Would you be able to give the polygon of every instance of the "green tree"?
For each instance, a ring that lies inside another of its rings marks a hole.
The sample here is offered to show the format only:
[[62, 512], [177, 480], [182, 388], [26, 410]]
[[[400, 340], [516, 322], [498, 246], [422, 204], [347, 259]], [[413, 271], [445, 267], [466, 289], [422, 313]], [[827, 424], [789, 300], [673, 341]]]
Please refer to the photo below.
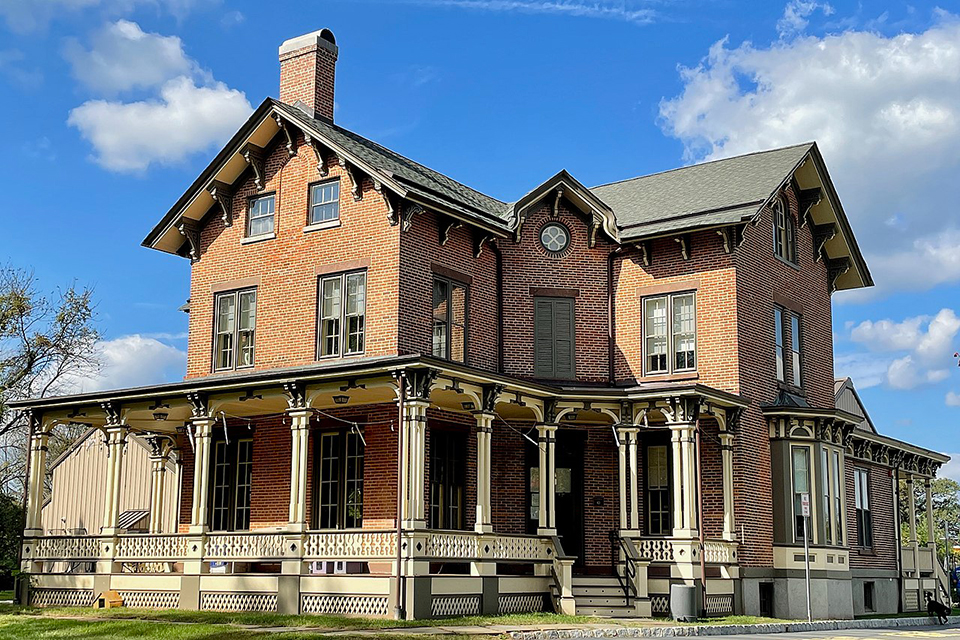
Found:
[[[950, 478], [936, 478], [931, 482], [935, 534], [938, 556], [943, 559], [948, 551], [945, 546], [944, 531], [945, 524], [949, 530], [951, 545], [960, 544], [960, 483]], [[928, 540], [925, 487], [921, 479], [914, 483], [917, 529], [917, 537], [921, 544], [926, 544]], [[909, 502], [906, 482], [900, 481], [900, 516], [902, 540], [907, 540], [909, 532]], [[954, 566], [960, 561], [960, 554], [951, 550], [951, 559]]]

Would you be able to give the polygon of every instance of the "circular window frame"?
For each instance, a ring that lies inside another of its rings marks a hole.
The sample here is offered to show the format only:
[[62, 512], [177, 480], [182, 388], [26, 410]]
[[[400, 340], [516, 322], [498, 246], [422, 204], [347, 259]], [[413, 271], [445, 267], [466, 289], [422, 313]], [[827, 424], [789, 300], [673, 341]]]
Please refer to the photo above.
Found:
[[[568, 255], [571, 250], [572, 244], [572, 234], [569, 227], [565, 224], [556, 220], [547, 220], [538, 230], [537, 236], [539, 248], [549, 256], [558, 257], [562, 257]], [[557, 250], [551, 249], [544, 243], [543, 236], [544, 231], [550, 227], [557, 227], [563, 230], [566, 235], [566, 242], [564, 246]]]

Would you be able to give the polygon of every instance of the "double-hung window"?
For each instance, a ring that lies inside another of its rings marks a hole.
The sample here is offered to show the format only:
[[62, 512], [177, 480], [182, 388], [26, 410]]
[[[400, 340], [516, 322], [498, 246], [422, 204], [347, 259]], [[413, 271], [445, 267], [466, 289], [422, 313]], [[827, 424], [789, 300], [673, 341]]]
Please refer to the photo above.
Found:
[[275, 229], [275, 196], [272, 194], [254, 198], [249, 201], [247, 236], [254, 237], [268, 235], [274, 233]]
[[646, 477], [646, 497], [648, 520], [649, 535], [669, 535], [671, 531], [671, 504], [669, 486], [669, 456], [668, 447], [664, 445], [647, 446], [645, 477]]
[[[791, 384], [797, 388], [802, 388], [802, 325], [800, 316], [796, 313], [788, 311], [778, 306], [774, 306], [776, 375], [778, 381]], [[790, 333], [788, 345], [786, 332], [788, 324]], [[786, 378], [788, 368], [791, 375], [790, 380]]]
[[339, 200], [340, 188], [339, 179], [316, 184], [310, 186], [310, 198], [308, 224], [313, 225], [336, 221], [339, 217]]
[[643, 305], [644, 368], [645, 375], [654, 375], [692, 371], [696, 371], [696, 309], [695, 294], [691, 292], [644, 298]]
[[789, 206], [785, 198], [779, 196], [773, 204], [774, 240], [774, 248], [777, 256], [792, 263], [796, 263], [796, 226], [793, 218], [789, 211]]
[[466, 362], [466, 324], [468, 297], [467, 285], [445, 278], [436, 277], [434, 281], [433, 298], [433, 355], [458, 362]]
[[868, 548], [873, 546], [872, 525], [872, 520], [870, 508], [869, 491], [869, 470], [862, 468], [856, 468], [854, 473], [855, 487], [855, 499], [857, 530], [857, 542], [858, 546]]
[[[805, 520], [802, 510], [802, 498], [805, 493], [809, 497], [811, 488], [810, 473], [810, 448], [797, 446], [791, 450], [792, 462], [793, 506], [794, 524], [794, 537], [796, 541], [802, 542], [804, 538]], [[808, 538], [812, 540], [812, 530], [807, 530]]]
[[835, 512], [834, 510], [835, 542], [838, 546], [844, 544], [843, 517], [843, 505], [842, 490], [844, 486], [844, 476], [841, 475], [841, 455], [839, 451], [834, 451], [832, 455], [833, 463], [833, 497]]
[[318, 301], [319, 310], [318, 354], [320, 358], [361, 354], [364, 350], [365, 324], [366, 272], [360, 271], [320, 277]]
[[356, 427], [345, 430], [319, 432], [315, 440], [316, 472], [315, 476], [314, 509], [315, 526], [321, 529], [349, 529], [362, 527], [363, 512], [364, 460], [365, 449], [362, 434]]
[[830, 516], [832, 499], [830, 489], [830, 452], [825, 448], [821, 448], [821, 498], [822, 520], [824, 524], [825, 540], [826, 544], [833, 544], [832, 525], [833, 520]]
[[463, 529], [465, 524], [466, 437], [463, 433], [441, 430], [431, 430], [430, 503], [431, 527], [438, 529]]
[[215, 370], [220, 371], [251, 367], [254, 363], [255, 332], [256, 322], [256, 288], [248, 289], [217, 294], [215, 298], [215, 337], [214, 356]]
[[212, 494], [210, 502], [210, 527], [216, 531], [228, 531], [247, 530], [250, 526], [250, 514], [253, 458], [253, 440], [248, 438], [230, 440], [218, 439], [213, 442], [213, 462], [212, 466], [213, 478], [210, 488]]

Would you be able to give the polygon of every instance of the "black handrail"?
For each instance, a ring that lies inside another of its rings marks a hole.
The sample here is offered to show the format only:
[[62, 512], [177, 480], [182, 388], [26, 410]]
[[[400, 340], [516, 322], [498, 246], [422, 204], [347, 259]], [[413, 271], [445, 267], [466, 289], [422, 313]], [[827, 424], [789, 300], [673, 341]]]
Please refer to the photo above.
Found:
[[[637, 576], [636, 556], [635, 549], [626, 539], [620, 536], [618, 531], [614, 530], [610, 534], [613, 550], [615, 573], [625, 598], [626, 605], [630, 607], [632, 599], [638, 598], [635, 581]], [[620, 569], [620, 557], [624, 558], [622, 575]]]

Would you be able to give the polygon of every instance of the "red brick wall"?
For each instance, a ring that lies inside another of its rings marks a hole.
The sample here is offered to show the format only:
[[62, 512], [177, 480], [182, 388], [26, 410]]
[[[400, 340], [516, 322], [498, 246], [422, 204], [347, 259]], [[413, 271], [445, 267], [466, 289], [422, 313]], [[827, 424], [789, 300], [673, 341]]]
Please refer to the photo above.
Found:
[[438, 265], [473, 279], [468, 285], [467, 365], [495, 371], [497, 365], [497, 291], [495, 255], [486, 245], [478, 259], [473, 256], [473, 232], [468, 226], [452, 229], [445, 244], [441, 246], [439, 236], [439, 221], [435, 213], [426, 212], [414, 217], [409, 231], [400, 235], [400, 298], [403, 302], [401, 307], [399, 340], [401, 353], [432, 354], [432, 304], [434, 273], [431, 267]]
[[[746, 543], [741, 547], [740, 560], [744, 566], [769, 566], [772, 562], [772, 491], [768, 428], [758, 406], [773, 401], [779, 389], [775, 374], [774, 291], [791, 301], [802, 312], [803, 391], [812, 407], [834, 408], [831, 299], [827, 287], [826, 266], [814, 259], [810, 225], [797, 228], [798, 269], [779, 260], [774, 255], [772, 212], [766, 208], [755, 225], [747, 225], [744, 242], [736, 253], [736, 277], [739, 370], [741, 393], [752, 402], [743, 415], [735, 445], [735, 503], [737, 507], [737, 527], [744, 527]], [[797, 202], [792, 187], [787, 187], [791, 215], [797, 216]], [[787, 345], [790, 339], [789, 331], [785, 337]]]
[[[225, 228], [218, 214], [211, 215], [201, 234], [201, 259], [192, 265], [190, 326], [187, 378], [209, 375], [212, 371], [213, 315], [214, 297], [212, 286], [241, 279], [258, 278], [255, 369], [265, 369], [308, 364], [316, 361], [317, 315], [317, 268], [354, 261], [368, 261], [367, 280], [365, 356], [397, 354], [399, 227], [389, 226], [383, 201], [366, 179], [362, 201], [353, 201], [350, 179], [335, 162], [328, 162], [329, 178], [340, 177], [340, 227], [304, 233], [308, 212], [308, 185], [321, 180], [312, 151], [300, 146], [297, 156], [289, 157], [284, 144], [273, 149], [266, 163], [266, 179], [264, 191], [257, 192], [250, 171], [239, 182], [233, 202], [233, 225]], [[245, 245], [241, 242], [245, 235], [249, 197], [276, 192], [275, 238]]]
[[[889, 468], [847, 457], [845, 461], [847, 536], [847, 542], [850, 548], [850, 568], [897, 569], [897, 546], [895, 516], [895, 496]], [[873, 539], [873, 549], [862, 549], [857, 546], [858, 534], [856, 517], [855, 484], [854, 476], [856, 468], [866, 469], [869, 473], [869, 491], [868, 495], [871, 512]]]

